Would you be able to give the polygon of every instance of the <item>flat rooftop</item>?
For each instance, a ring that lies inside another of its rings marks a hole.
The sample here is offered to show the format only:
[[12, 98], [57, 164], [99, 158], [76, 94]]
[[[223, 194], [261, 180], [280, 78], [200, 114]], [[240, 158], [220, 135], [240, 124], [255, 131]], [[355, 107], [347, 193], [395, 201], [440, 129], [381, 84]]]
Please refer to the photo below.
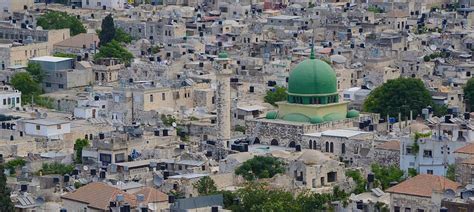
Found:
[[29, 60], [32, 61], [37, 61], [54, 62], [60, 62], [64, 61], [75, 60], [71, 58], [60, 57], [48, 56], [43, 56], [41, 57], [36, 57]]

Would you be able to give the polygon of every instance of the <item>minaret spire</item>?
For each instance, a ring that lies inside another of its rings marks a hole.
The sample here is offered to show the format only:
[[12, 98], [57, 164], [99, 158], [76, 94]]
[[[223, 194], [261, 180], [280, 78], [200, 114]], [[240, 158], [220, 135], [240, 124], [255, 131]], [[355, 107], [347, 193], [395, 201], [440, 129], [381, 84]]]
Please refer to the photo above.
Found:
[[311, 50], [310, 59], [315, 59], [314, 46], [314, 38], [313, 36], [311, 46]]

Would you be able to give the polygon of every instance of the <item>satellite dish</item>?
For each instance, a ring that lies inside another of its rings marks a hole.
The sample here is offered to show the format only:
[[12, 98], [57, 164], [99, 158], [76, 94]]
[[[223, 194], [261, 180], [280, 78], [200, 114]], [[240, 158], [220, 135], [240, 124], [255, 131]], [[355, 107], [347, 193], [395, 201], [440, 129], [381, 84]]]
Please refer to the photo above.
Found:
[[43, 119], [44, 118], [47, 118], [48, 116], [48, 114], [46, 112], [42, 114]]
[[177, 125], [174, 121], [172, 124], [173, 127], [177, 127]]
[[155, 174], [153, 181], [154, 185], [158, 187], [160, 187], [163, 183], [164, 180], [163, 177], [156, 175]]
[[435, 45], [430, 45], [430, 49], [433, 51], [435, 51], [437, 48], [437, 46]]
[[89, 167], [87, 166], [83, 166], [83, 169], [84, 171], [88, 171]]
[[455, 198], [456, 194], [456, 192], [454, 190], [450, 189], [446, 189], [444, 193], [444, 196], [447, 198]]

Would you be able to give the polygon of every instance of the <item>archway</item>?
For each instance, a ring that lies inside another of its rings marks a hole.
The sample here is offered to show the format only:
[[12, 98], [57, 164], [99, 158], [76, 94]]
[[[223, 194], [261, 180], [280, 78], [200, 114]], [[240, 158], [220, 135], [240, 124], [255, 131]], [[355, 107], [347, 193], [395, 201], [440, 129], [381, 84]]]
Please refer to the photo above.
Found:
[[313, 144], [311, 139], [310, 141], [309, 139], [309, 149], [313, 149], [313, 145], [311, 144]]
[[291, 141], [289, 144], [290, 149], [291, 148], [295, 148], [296, 144], [294, 141]]
[[253, 144], [260, 144], [260, 140], [257, 136], [254, 140]]
[[271, 145], [274, 146], [278, 146], [278, 141], [275, 139], [274, 138], [271, 142]]
[[334, 146], [332, 141], [330, 144], [330, 152], [333, 153], [334, 151]]
[[329, 142], [326, 142], [325, 147], [325, 152], [329, 152]]
[[341, 153], [344, 154], [345, 154], [346, 148], [345, 143], [343, 143], [341, 147]]
[[313, 149], [317, 149], [316, 141], [314, 139], [313, 144]]

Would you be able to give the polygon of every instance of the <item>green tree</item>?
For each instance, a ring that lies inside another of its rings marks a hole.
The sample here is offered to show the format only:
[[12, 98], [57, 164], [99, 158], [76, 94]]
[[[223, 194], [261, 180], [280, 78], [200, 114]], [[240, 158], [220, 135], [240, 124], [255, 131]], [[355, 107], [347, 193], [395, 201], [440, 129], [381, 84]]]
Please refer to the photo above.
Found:
[[114, 39], [119, 42], [122, 43], [127, 43], [127, 44], [131, 43], [132, 39], [131, 35], [127, 33], [122, 29], [121, 28], [117, 28], [116, 31]]
[[213, 194], [217, 192], [217, 188], [214, 181], [211, 177], [207, 176], [204, 176], [198, 181], [193, 184], [193, 187], [198, 190], [199, 195], [204, 196]]
[[101, 46], [98, 53], [94, 55], [94, 59], [97, 60], [104, 58], [116, 58], [120, 60], [122, 62], [126, 64], [130, 64], [132, 59], [133, 59], [133, 54], [129, 52], [116, 41], [112, 40], [111, 42]]
[[81, 22], [76, 16], [72, 16], [64, 12], [52, 11], [48, 11], [48, 12], [41, 16], [37, 19], [37, 25], [42, 27], [42, 28], [46, 30], [55, 29], [62, 29], [69, 28], [70, 30], [70, 34], [73, 36], [82, 33], [86, 33], [86, 30], [84, 26]]
[[14, 206], [10, 198], [10, 190], [7, 186], [7, 179], [5, 174], [4, 173], [5, 168], [1, 161], [0, 164], [0, 211], [4, 211], [6, 212], [10, 211], [14, 211]]
[[89, 145], [89, 141], [86, 139], [77, 139], [75, 142], [74, 149], [76, 154], [75, 161], [77, 163], [82, 163], [82, 151], [84, 147], [88, 147]]
[[356, 184], [356, 188], [354, 188], [353, 193], [358, 194], [362, 193], [366, 191], [367, 180], [364, 178], [359, 170], [350, 170], [346, 171], [346, 176], [352, 178]]
[[5, 164], [5, 168], [9, 170], [10, 172], [10, 174], [15, 174], [15, 170], [19, 167], [22, 167], [26, 165], [26, 161], [24, 159], [20, 158], [16, 158], [16, 159], [11, 160], [6, 163]]
[[70, 173], [74, 170], [74, 166], [73, 165], [69, 165], [56, 162], [52, 162], [54, 163], [43, 163], [42, 165], [42, 169], [37, 173], [41, 172], [44, 175], [56, 174], [63, 175]]
[[246, 161], [240, 166], [235, 170], [235, 174], [243, 176], [246, 180], [250, 180], [266, 178], [270, 178], [277, 174], [285, 172], [285, 167], [282, 161], [277, 158], [269, 156], [256, 156], [251, 159]]
[[56, 57], [71, 58], [76, 59], [76, 56], [78, 56], [74, 54], [59, 52], [57, 52], [52, 55]]
[[39, 64], [35, 63], [29, 63], [26, 69], [27, 72], [32, 76], [33, 80], [39, 84], [40, 84], [43, 82], [44, 76], [45, 75], [44, 72]]
[[113, 18], [111, 14], [109, 14], [102, 20], [101, 29], [100, 34], [99, 32], [100, 46], [101, 46], [105, 45], [111, 42], [115, 38], [116, 34], [116, 29], [115, 27]]
[[380, 113], [382, 117], [389, 115], [393, 117], [398, 116], [399, 111], [402, 115], [402, 117], [408, 117], [411, 109], [416, 114], [428, 106], [433, 104], [432, 98], [429, 92], [425, 87], [423, 83], [420, 79], [410, 78], [397, 78], [399, 79], [390, 80], [373, 90], [366, 99], [363, 105], [363, 110], [370, 112]]
[[470, 78], [467, 82], [466, 86], [464, 88], [464, 94], [465, 98], [469, 105], [468, 108], [470, 112], [474, 111], [474, 78]]
[[417, 175], [418, 175], [418, 173], [416, 169], [414, 168], [408, 168], [408, 175], [409, 177], [413, 177]]
[[13, 87], [22, 92], [22, 98], [23, 102], [27, 102], [30, 101], [31, 96], [35, 96], [41, 94], [42, 90], [40, 86], [34, 79], [29, 72], [21, 72], [14, 75], [13, 75], [10, 82]]
[[449, 164], [446, 172], [446, 178], [447, 178], [453, 181], [456, 181], [456, 177], [455, 174], [456, 170], [456, 166], [455, 164], [451, 164], [450, 166]]
[[279, 101], [283, 101], [287, 100], [287, 95], [286, 88], [278, 86], [275, 86], [275, 90], [274, 91], [268, 90], [270, 91], [267, 91], [265, 98], [264, 96], [264, 101], [275, 106], [277, 105], [275, 103]]
[[391, 182], [399, 182], [403, 180], [404, 172], [397, 167], [392, 165], [393, 166], [384, 166], [377, 164], [371, 164], [371, 169], [374, 174], [375, 178], [384, 190], [388, 188], [389, 187]]

